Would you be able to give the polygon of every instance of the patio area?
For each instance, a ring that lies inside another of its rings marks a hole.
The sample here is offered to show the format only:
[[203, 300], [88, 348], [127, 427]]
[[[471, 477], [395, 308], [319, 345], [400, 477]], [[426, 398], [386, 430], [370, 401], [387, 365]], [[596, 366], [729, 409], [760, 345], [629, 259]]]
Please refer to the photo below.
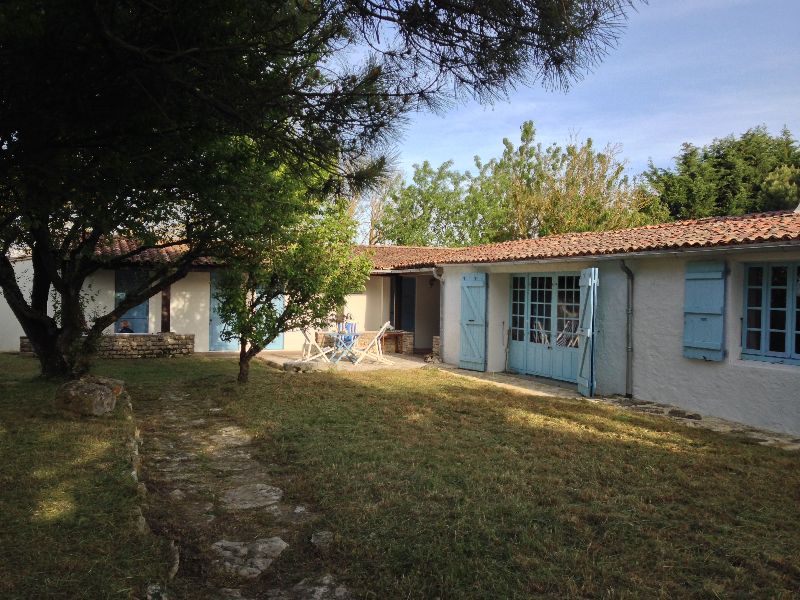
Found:
[[270, 351], [259, 354], [257, 358], [274, 368], [292, 372], [327, 371], [331, 370], [342, 371], [353, 371], [360, 372], [390, 369], [403, 370], [419, 369], [429, 366], [421, 355], [412, 355], [391, 353], [383, 355], [387, 361], [391, 361], [390, 364], [383, 364], [370, 360], [366, 360], [357, 365], [346, 359], [335, 363], [331, 363], [318, 360], [307, 362], [302, 362], [302, 352], [296, 351]]

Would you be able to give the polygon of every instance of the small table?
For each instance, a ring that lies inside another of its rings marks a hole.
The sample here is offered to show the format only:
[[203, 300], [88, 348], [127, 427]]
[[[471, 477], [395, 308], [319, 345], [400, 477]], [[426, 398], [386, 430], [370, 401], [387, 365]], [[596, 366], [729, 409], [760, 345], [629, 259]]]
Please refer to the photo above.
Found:
[[361, 334], [359, 333], [337, 332], [331, 332], [326, 335], [331, 335], [334, 339], [334, 349], [330, 359], [332, 363], [337, 363], [343, 358], [347, 358], [352, 362], [358, 360], [354, 350], [357, 341]]
[[[383, 334], [383, 338], [392, 338], [395, 340], [395, 353], [403, 354], [403, 337], [405, 332], [402, 330], [397, 331], [387, 331]], [[383, 339], [382, 338], [381, 343], [383, 348]]]

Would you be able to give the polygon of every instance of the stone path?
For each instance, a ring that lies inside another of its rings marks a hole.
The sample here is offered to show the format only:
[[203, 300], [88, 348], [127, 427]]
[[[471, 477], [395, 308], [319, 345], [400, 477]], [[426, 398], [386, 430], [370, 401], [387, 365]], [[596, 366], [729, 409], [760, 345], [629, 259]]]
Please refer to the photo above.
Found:
[[[286, 501], [283, 490], [275, 485], [269, 467], [257, 458], [258, 448], [248, 433], [222, 414], [222, 409], [209, 400], [190, 399], [177, 392], [165, 391], [156, 402], [143, 402], [135, 407], [142, 439], [141, 453], [145, 519], [154, 533], [172, 541], [173, 546], [172, 582], [168, 584], [168, 598], [239, 600], [264, 597], [279, 600], [321, 600], [350, 598], [350, 592], [322, 569], [310, 576], [307, 558], [300, 579], [291, 581], [291, 548], [316, 543], [316, 539], [305, 539], [315, 517], [314, 511], [306, 505], [295, 506]], [[165, 598], [163, 588], [154, 584], [148, 591], [148, 598]], [[326, 537], [330, 532], [313, 532], [311, 538]], [[277, 565], [282, 566], [280, 578], [272, 573]]]

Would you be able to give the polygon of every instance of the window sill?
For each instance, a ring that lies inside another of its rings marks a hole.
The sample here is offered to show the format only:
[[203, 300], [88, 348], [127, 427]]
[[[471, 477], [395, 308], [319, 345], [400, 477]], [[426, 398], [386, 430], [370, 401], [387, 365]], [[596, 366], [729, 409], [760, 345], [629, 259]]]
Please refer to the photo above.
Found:
[[800, 365], [800, 359], [780, 357], [774, 357], [741, 353], [739, 362], [764, 366], [792, 369]]

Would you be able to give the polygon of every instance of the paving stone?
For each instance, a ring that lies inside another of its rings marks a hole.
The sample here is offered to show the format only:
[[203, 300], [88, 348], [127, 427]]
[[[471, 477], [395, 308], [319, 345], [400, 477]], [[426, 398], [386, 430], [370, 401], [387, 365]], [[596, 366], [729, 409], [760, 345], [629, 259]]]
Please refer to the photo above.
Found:
[[261, 483], [255, 483], [251, 484], [247, 484], [225, 491], [221, 499], [226, 508], [233, 509], [245, 509], [269, 506], [275, 504], [281, 500], [283, 494], [282, 490], [276, 487]]
[[251, 543], [223, 540], [218, 541], [212, 545], [212, 550], [220, 556], [219, 563], [225, 571], [247, 579], [253, 578], [258, 576], [269, 567], [272, 563], [288, 546], [281, 538], [276, 537], [255, 540], [257, 541]]
[[250, 444], [252, 441], [252, 437], [243, 429], [237, 426], [227, 426], [220, 429], [218, 433], [210, 436], [211, 441], [217, 446], [228, 447], [244, 446]]
[[333, 542], [334, 538], [333, 532], [326, 530], [321, 530], [313, 533], [311, 537], [311, 543], [317, 548], [322, 551], [328, 550]]
[[344, 585], [338, 585], [334, 577], [330, 573], [316, 578], [308, 578], [304, 579], [294, 586], [288, 589], [272, 589], [267, 591], [266, 596], [272, 600], [347, 600], [353, 597], [351, 593]]

